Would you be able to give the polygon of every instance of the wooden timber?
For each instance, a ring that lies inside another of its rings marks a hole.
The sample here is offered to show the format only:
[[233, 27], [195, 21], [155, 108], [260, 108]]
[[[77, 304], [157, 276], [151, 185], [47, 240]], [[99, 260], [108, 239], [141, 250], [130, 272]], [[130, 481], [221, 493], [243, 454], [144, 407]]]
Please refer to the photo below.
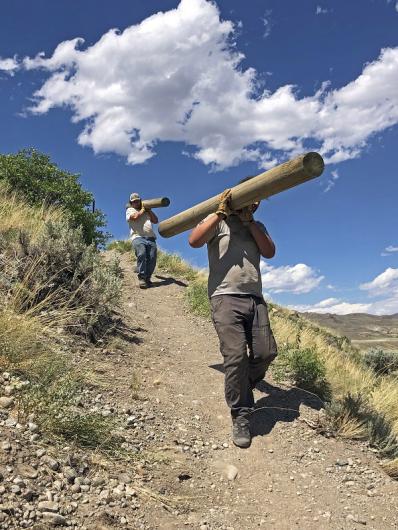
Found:
[[[309, 152], [277, 166], [255, 177], [232, 188], [231, 207], [236, 210], [296, 186], [321, 175], [324, 168], [324, 162], [321, 156], [315, 152]], [[192, 228], [208, 215], [215, 212], [218, 206], [220, 196], [217, 195], [161, 222], [159, 226], [159, 234], [164, 237], [170, 237]]]
[[143, 206], [149, 208], [156, 208], [165, 207], [169, 206], [171, 200], [167, 197], [162, 197], [160, 198], [151, 199], [143, 200], [142, 202]]

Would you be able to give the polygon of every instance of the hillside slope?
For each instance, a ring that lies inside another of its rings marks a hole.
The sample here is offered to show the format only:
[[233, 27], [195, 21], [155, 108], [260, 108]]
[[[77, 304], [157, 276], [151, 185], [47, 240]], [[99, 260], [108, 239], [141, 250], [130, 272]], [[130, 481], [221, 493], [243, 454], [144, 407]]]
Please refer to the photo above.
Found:
[[339, 335], [348, 337], [355, 346], [365, 351], [371, 348], [380, 348], [386, 351], [398, 351], [398, 314], [381, 316], [366, 314], [359, 314], [338, 315], [332, 314], [302, 313], [303, 317], [324, 327]]
[[[112, 346], [82, 351], [76, 360], [84, 371], [91, 374], [92, 388], [87, 397], [87, 405], [114, 416], [123, 423], [125, 438], [137, 455], [137, 459], [117, 462], [92, 455], [86, 462], [85, 478], [75, 490], [54, 470], [39, 478], [43, 494], [65, 507], [64, 514], [71, 528], [98, 530], [114, 529], [169, 530], [193, 529], [208, 530], [250, 530], [260, 528], [287, 530], [294, 528], [319, 529], [353, 529], [366, 525], [367, 529], [380, 530], [398, 527], [398, 484], [386, 475], [378, 465], [377, 457], [366, 444], [346, 442], [322, 436], [312, 427], [321, 411], [319, 399], [297, 389], [278, 385], [268, 377], [256, 390], [257, 409], [253, 416], [254, 439], [251, 447], [244, 451], [231, 444], [229, 412], [223, 399], [223, 377], [217, 337], [210, 321], [190, 314], [185, 303], [185, 282], [158, 272], [152, 290], [139, 290], [130, 254], [123, 254], [120, 260], [124, 275], [122, 316], [125, 328], [124, 338]], [[26, 444], [10, 421], [0, 438], [12, 447], [1, 452], [0, 469], [11, 484], [21, 462], [37, 464], [40, 439]], [[70, 461], [71, 447], [64, 447], [59, 455], [49, 445], [46, 450], [61, 462]], [[23, 510], [29, 502], [14, 495], [13, 506]], [[1, 510], [8, 516], [5, 528], [19, 528], [4, 507], [4, 501]], [[68, 516], [66, 507], [73, 503], [73, 516]], [[49, 527], [38, 523], [36, 529]], [[75, 465], [77, 474], [82, 466]]]

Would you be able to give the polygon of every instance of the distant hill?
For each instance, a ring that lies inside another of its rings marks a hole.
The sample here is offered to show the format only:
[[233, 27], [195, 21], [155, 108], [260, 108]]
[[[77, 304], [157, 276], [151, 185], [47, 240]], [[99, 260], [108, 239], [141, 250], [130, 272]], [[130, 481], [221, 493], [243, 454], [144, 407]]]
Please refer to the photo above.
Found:
[[373, 348], [381, 348], [387, 351], [398, 351], [398, 314], [381, 316], [359, 313], [345, 315], [309, 313], [300, 313], [303, 317], [340, 335], [348, 337], [357, 347], [364, 351]]

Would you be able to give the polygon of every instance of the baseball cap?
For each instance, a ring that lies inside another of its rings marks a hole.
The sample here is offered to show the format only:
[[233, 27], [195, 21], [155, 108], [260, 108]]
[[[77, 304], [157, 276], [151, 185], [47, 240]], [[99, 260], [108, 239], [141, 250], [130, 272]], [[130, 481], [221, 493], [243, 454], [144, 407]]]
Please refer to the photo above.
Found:
[[130, 202], [136, 201], [137, 200], [141, 200], [141, 198], [139, 194], [137, 193], [132, 193], [130, 196]]

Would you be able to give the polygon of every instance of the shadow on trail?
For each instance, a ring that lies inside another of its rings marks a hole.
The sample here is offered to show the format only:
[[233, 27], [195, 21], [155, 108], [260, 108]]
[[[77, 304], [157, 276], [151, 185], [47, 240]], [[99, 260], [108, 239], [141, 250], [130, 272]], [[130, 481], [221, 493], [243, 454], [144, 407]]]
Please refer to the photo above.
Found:
[[269, 434], [278, 422], [291, 422], [300, 417], [300, 405], [304, 405], [316, 410], [320, 410], [323, 406], [323, 402], [317, 397], [303, 390], [297, 388], [285, 389], [274, 386], [264, 380], [259, 382], [256, 386], [258, 390], [269, 395], [261, 398], [256, 402], [255, 409], [252, 414], [252, 437]]
[[162, 280], [160, 281], [153, 281], [152, 284], [151, 288], [153, 288], [165, 286], [173, 284], [183, 287], [187, 287], [187, 283], [183, 282], [172, 277], [168, 277], [157, 275], [155, 275], [156, 278]]
[[[252, 436], [263, 436], [269, 434], [278, 422], [294, 422], [300, 415], [300, 405], [304, 405], [316, 410], [320, 410], [323, 406], [323, 402], [317, 397], [303, 390], [296, 388], [285, 389], [275, 386], [264, 380], [262, 380], [256, 385], [256, 389], [268, 395], [261, 398], [256, 402], [255, 407], [251, 417], [251, 428]], [[208, 366], [224, 374], [223, 364], [208, 365]]]

